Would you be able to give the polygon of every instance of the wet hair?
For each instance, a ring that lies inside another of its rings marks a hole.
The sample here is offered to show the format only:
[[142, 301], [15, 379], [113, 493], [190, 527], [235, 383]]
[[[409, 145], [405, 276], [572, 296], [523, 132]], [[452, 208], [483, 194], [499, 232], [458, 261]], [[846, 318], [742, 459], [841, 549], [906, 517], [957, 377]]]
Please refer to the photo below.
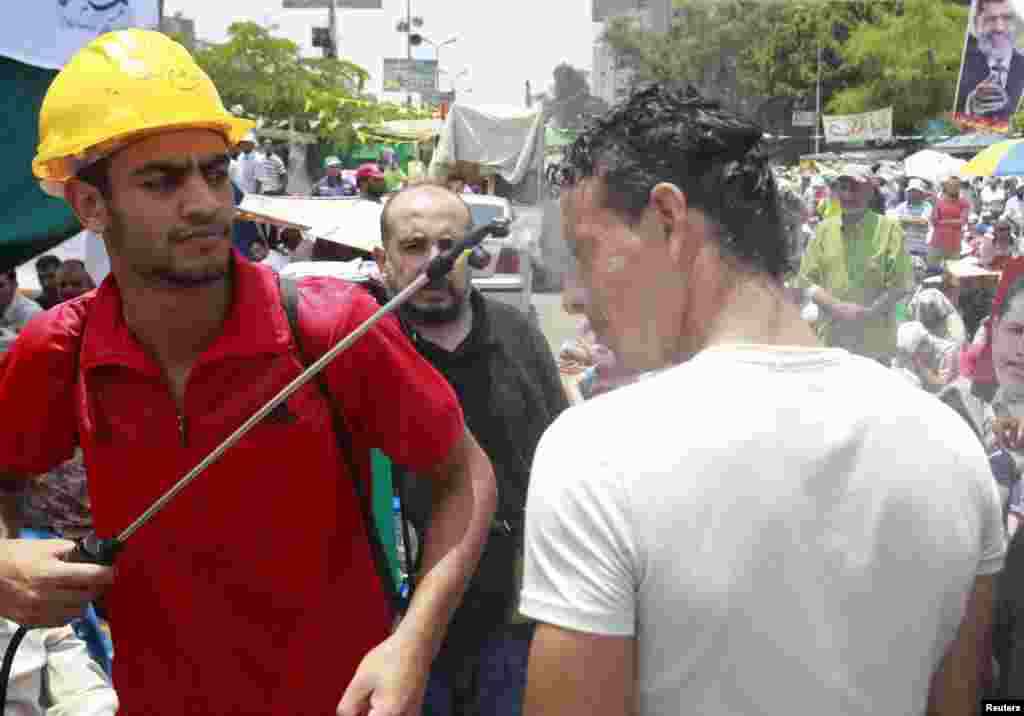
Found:
[[61, 266], [62, 262], [60, 258], [52, 254], [47, 254], [39, 258], [36, 263], [36, 271], [50, 267], [58, 268]]
[[1002, 318], [1015, 298], [1024, 290], [1024, 276], [1020, 276], [1010, 285], [1001, 303], [995, 306], [995, 317]]
[[629, 99], [596, 120], [567, 151], [565, 161], [570, 171], [570, 185], [595, 176], [603, 179], [608, 207], [620, 212], [628, 223], [637, 223], [648, 205], [651, 191], [660, 182], [673, 183], [686, 195], [688, 206], [701, 210], [712, 223], [714, 238], [724, 257], [735, 259], [744, 267], [780, 279], [787, 271], [787, 246], [777, 186], [769, 166], [760, 153], [761, 128], [699, 95], [691, 86], [685, 90], [654, 83], [634, 93]]
[[391, 209], [399, 198], [404, 195], [428, 188], [432, 188], [446, 193], [460, 201], [466, 210], [468, 217], [468, 227], [472, 227], [474, 222], [471, 209], [462, 196], [448, 189], [447, 184], [434, 180], [426, 180], [408, 185], [394, 194], [384, 206], [380, 216], [380, 226], [382, 245], [386, 248], [389, 241]]

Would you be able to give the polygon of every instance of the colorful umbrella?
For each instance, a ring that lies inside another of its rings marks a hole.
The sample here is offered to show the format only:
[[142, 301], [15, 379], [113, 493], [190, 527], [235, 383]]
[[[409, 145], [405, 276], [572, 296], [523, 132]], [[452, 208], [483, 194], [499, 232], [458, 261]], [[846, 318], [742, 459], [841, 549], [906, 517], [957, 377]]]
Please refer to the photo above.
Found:
[[983, 150], [959, 170], [962, 176], [1019, 176], [1024, 175], [1024, 139], [1014, 139], [1000, 142]]

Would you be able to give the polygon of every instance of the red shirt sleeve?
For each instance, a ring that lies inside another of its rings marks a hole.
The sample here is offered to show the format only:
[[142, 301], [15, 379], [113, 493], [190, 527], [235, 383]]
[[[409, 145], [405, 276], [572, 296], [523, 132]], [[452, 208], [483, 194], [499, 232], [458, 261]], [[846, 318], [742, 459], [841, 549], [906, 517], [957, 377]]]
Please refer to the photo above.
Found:
[[[387, 316], [324, 369], [325, 382], [342, 409], [348, 427], [360, 444], [378, 448], [397, 463], [420, 473], [434, 468], [446, 458], [464, 433], [464, 417], [456, 395], [445, 379], [416, 351], [393, 316]], [[300, 318], [304, 337], [309, 335], [316, 358], [354, 330], [380, 307], [369, 294], [354, 285], [328, 278], [311, 278], [300, 281]]]
[[0, 404], [3, 408], [0, 426], [0, 474], [34, 475], [46, 472], [72, 456], [77, 442], [75, 390], [77, 355], [80, 348], [86, 302], [74, 301], [36, 315], [24, 328], [0, 365]]

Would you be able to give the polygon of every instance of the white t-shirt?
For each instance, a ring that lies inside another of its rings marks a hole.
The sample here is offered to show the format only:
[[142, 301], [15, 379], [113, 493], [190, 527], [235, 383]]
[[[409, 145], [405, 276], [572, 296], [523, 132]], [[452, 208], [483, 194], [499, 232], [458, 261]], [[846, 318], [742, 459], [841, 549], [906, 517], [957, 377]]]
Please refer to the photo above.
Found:
[[539, 621], [582, 632], [637, 637], [639, 715], [718, 714], [924, 714], [930, 678], [956, 634], [974, 578], [1001, 570], [1005, 548], [998, 492], [978, 439], [958, 415], [876, 362], [838, 350], [706, 350], [686, 364], [570, 409], [556, 420], [537, 447], [528, 497], [522, 613]]
[[[15, 653], [4, 714], [10, 716], [57, 716], [73, 714], [77, 716], [114, 716], [119, 706], [118, 698], [108, 677], [90, 656], [86, 644], [77, 637], [70, 626], [55, 628], [29, 630]], [[0, 648], [6, 650], [18, 625], [3, 618], [0, 622]], [[46, 708], [42, 706], [43, 702], [54, 704]]]
[[0, 327], [11, 329], [16, 333], [22, 329], [34, 315], [43, 311], [42, 307], [38, 303], [15, 291], [14, 297], [0, 316]]

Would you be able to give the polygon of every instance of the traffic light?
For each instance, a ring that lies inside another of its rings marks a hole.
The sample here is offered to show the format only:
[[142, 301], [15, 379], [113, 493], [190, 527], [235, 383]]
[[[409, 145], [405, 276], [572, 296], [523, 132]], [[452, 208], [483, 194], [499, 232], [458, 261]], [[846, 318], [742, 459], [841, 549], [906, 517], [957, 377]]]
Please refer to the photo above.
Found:
[[320, 27], [312, 27], [312, 47], [323, 48], [324, 57], [329, 58], [338, 58], [330, 32], [330, 28]]

